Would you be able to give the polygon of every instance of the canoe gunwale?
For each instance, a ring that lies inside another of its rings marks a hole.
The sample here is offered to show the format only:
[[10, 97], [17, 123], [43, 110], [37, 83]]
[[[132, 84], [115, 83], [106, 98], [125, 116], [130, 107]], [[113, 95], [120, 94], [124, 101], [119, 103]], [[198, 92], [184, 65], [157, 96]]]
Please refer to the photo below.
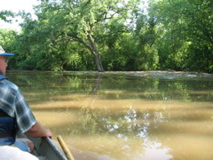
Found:
[[33, 153], [33, 155], [37, 156], [40, 160], [40, 158], [45, 160], [67, 160], [66, 156], [63, 153], [54, 143], [51, 139], [47, 137], [37, 138], [32, 137], [23, 135], [20, 137], [24, 138], [23, 137], [30, 139], [33, 142], [35, 147]]

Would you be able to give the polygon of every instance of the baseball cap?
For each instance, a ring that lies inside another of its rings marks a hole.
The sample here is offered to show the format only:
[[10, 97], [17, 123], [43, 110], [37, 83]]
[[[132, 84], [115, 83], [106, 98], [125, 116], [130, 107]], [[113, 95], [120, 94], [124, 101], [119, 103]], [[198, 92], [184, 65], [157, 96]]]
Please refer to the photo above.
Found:
[[15, 54], [13, 53], [5, 53], [4, 48], [3, 50], [2, 46], [0, 46], [0, 55], [10, 56]]

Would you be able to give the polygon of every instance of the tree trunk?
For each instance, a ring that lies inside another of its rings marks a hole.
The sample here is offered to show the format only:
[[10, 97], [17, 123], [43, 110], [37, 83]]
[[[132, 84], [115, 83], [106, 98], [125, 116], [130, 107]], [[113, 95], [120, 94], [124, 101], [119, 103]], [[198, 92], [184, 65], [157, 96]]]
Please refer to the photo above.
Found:
[[94, 57], [95, 62], [97, 67], [97, 70], [100, 72], [104, 72], [104, 69], [102, 63], [101, 58], [98, 52], [98, 50], [94, 41], [91, 34], [89, 33], [88, 32], [87, 37], [88, 43], [87, 43], [82, 39], [75, 35], [68, 33], [70, 34], [66, 34], [71, 37], [76, 41], [82, 44], [91, 52]]
[[93, 53], [95, 60], [97, 68], [99, 72], [104, 72], [104, 71], [101, 59], [100, 55], [98, 53], [94, 53], [94, 50]]
[[90, 46], [90, 50], [94, 56], [97, 68], [99, 72], [104, 72], [104, 71], [100, 55], [99, 55], [97, 47], [91, 34], [89, 33], [91, 32], [88, 32], [87, 37], [90, 45], [88, 46]]

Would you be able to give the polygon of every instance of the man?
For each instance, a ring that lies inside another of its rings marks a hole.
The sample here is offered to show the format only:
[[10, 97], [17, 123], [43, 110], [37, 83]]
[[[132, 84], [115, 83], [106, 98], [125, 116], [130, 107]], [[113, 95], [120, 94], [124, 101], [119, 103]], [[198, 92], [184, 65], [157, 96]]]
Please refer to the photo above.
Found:
[[17, 86], [14, 83], [10, 82], [6, 76], [7, 60], [8, 56], [11, 56], [15, 54], [11, 53], [5, 53], [4, 49], [0, 46], [0, 146], [7, 145], [15, 146], [16, 147], [24, 151], [31, 152], [33, 151], [34, 147], [33, 142], [27, 139], [20, 139], [16, 138], [16, 135], [18, 131], [27, 135], [34, 137], [52, 137], [52, 133], [50, 130], [46, 129], [37, 121], [36, 120], [31, 110], [24, 97]]

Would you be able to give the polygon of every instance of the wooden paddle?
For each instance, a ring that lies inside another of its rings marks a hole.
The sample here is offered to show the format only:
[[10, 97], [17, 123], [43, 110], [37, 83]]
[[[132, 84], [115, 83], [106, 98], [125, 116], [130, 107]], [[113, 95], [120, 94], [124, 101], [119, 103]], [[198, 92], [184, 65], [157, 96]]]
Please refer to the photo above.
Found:
[[60, 145], [68, 160], [74, 160], [74, 158], [72, 154], [71, 153], [71, 152], [64, 141], [60, 135], [57, 137], [57, 139]]

